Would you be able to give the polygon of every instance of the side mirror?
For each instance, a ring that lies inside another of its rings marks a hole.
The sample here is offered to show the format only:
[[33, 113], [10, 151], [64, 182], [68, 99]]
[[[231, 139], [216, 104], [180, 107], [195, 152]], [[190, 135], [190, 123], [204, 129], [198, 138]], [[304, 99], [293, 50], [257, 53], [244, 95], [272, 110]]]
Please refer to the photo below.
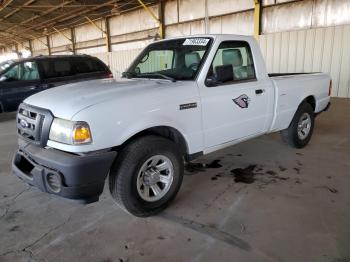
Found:
[[230, 63], [229, 65], [216, 66], [215, 68], [216, 76], [217, 81], [223, 83], [227, 82], [232, 81], [234, 80], [233, 67]]
[[213, 87], [218, 86], [219, 82], [215, 79], [212, 77], [210, 77], [205, 80], [205, 85], [209, 87]]
[[140, 69], [141, 68], [137, 67], [133, 70], [135, 71], [128, 71], [122, 72], [122, 78], [130, 78], [136, 76], [140, 74]]

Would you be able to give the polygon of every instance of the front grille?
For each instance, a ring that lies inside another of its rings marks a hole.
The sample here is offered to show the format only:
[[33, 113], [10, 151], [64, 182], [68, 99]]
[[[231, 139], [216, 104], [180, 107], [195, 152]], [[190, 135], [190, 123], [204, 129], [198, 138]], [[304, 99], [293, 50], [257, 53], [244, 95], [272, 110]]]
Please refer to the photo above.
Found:
[[53, 117], [50, 111], [43, 109], [31, 106], [25, 104], [21, 104], [18, 110], [16, 124], [17, 122], [17, 132], [19, 136], [26, 140], [42, 147], [46, 145], [48, 139], [49, 131], [53, 118]]
[[30, 111], [28, 109], [20, 108], [18, 112], [17, 121], [18, 134], [27, 139], [35, 142], [39, 142], [41, 138], [42, 124], [45, 117], [44, 115], [41, 115], [36, 112]]

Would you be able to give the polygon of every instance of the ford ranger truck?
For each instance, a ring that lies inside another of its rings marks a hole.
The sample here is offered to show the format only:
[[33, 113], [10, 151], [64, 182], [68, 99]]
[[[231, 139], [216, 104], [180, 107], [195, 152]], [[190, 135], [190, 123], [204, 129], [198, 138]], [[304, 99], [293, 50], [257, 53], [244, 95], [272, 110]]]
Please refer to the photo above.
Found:
[[107, 79], [82, 82], [49, 89], [27, 98], [19, 107], [16, 120], [19, 146], [12, 163], [13, 173], [26, 182], [48, 193], [88, 203], [98, 201], [108, 175], [110, 193], [117, 204], [133, 215], [143, 217], [152, 215], [164, 210], [177, 194], [183, 179], [184, 163], [201, 156], [261, 135], [279, 131], [283, 139], [292, 147], [301, 148], [307, 145], [313, 133], [315, 116], [328, 108], [330, 103], [331, 81], [329, 75], [320, 73], [284, 74], [268, 74], [258, 44], [253, 37], [233, 35], [199, 35], [158, 41], [147, 46], [124, 73], [121, 81]]

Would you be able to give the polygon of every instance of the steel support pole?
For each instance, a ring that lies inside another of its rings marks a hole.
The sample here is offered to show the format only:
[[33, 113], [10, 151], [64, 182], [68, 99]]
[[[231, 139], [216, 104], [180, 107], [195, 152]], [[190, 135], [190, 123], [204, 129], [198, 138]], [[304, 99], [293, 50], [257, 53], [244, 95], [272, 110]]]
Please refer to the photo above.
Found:
[[259, 39], [259, 35], [261, 34], [261, 10], [262, 12], [261, 4], [261, 0], [254, 0], [254, 37], [257, 39]]

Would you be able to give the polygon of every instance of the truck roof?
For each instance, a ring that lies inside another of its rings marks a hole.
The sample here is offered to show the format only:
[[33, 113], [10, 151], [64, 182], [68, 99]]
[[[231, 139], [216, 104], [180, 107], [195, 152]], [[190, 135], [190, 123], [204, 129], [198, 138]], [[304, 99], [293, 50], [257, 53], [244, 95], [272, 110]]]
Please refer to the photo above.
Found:
[[11, 59], [7, 61], [3, 61], [13, 63], [29, 61], [38, 60], [50, 59], [65, 58], [71, 58], [88, 57], [93, 57], [88, 55], [82, 54], [80, 55], [49, 55], [41, 55], [29, 57], [27, 58]]
[[214, 38], [214, 40], [230, 40], [228, 39], [248, 41], [255, 39], [253, 38], [255, 37], [246, 35], [230, 34], [195, 34], [195, 35], [181, 36], [171, 37], [173, 38], [162, 39], [156, 42], [168, 41], [174, 39], [193, 38], [197, 38], [195, 37], [202, 38]]

